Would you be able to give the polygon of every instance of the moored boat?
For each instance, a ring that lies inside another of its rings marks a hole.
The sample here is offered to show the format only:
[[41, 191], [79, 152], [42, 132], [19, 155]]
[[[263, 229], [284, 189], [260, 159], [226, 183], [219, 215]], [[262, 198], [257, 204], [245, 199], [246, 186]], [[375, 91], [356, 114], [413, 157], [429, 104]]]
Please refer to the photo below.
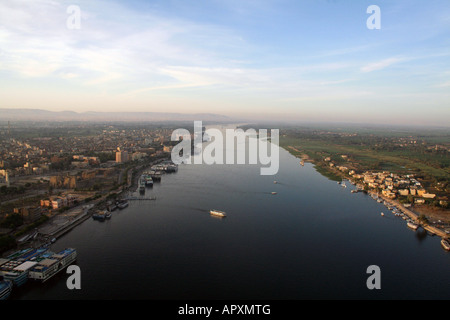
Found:
[[103, 211], [99, 211], [95, 213], [92, 216], [92, 217], [94, 220], [103, 221], [106, 219], [106, 213]]
[[7, 300], [9, 297], [12, 291], [13, 283], [9, 280], [0, 280], [0, 300]]
[[450, 251], [450, 243], [448, 239], [442, 239], [441, 242], [442, 247], [446, 250], [449, 251]]
[[146, 184], [145, 181], [145, 177], [143, 174], [140, 178], [139, 183], [140, 187], [139, 185], [139, 191], [142, 192], [140, 193], [145, 192], [145, 188]]
[[12, 269], [11, 271], [4, 273], [4, 277], [6, 280], [10, 280], [15, 286], [19, 287], [23, 285], [27, 282], [29, 274], [29, 270], [33, 268], [37, 263], [38, 262], [32, 261], [25, 261]]
[[410, 221], [407, 223], [407, 225], [408, 227], [414, 230], [417, 230], [418, 229], [418, 225]]
[[124, 200], [123, 200], [118, 204], [118, 208], [121, 209], [123, 209], [127, 207], [128, 205], [128, 201]]
[[149, 173], [144, 173], [143, 177], [144, 183], [146, 187], [150, 187], [153, 186], [153, 179], [151, 174]]
[[39, 261], [29, 272], [29, 278], [40, 281], [44, 282], [46, 281], [68, 266], [76, 260], [77, 254], [76, 249], [72, 248], [67, 248], [57, 253], [55, 253]]

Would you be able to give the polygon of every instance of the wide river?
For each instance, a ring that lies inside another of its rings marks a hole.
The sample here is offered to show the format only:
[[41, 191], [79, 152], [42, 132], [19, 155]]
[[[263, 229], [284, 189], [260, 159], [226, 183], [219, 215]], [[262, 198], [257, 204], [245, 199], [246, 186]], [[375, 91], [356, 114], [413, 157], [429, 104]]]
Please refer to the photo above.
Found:
[[[279, 172], [274, 176], [260, 176], [260, 165], [180, 165], [178, 172], [164, 175], [161, 182], [146, 190], [145, 197], [156, 197], [155, 201], [130, 201], [129, 208], [114, 211], [111, 219], [101, 222], [89, 219], [58, 240], [52, 247], [52, 251], [74, 246], [78, 253], [77, 263], [81, 271], [81, 290], [69, 290], [66, 285], [68, 274], [62, 272], [44, 284], [30, 283], [12, 293], [11, 299], [306, 299], [450, 299], [450, 255], [440, 246], [440, 238], [430, 236], [421, 230], [415, 231], [408, 228], [405, 221], [389, 212], [384, 206], [362, 193], [351, 193], [352, 184], [345, 188], [319, 174], [310, 163], [300, 166], [299, 159], [280, 148]], [[381, 290], [369, 290], [366, 284], [369, 275], [366, 270], [371, 264], [380, 267]], [[210, 208], [227, 211], [227, 218], [216, 218], [209, 215]]]

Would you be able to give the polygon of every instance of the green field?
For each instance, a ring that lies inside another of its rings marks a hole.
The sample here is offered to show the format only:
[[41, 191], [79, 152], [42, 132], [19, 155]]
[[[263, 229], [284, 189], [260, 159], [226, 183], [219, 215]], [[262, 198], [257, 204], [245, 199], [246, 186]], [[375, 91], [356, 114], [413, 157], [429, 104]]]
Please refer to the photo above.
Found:
[[[448, 194], [450, 182], [450, 158], [449, 153], [444, 147], [450, 143], [447, 134], [429, 135], [430, 142], [424, 139], [424, 134], [413, 137], [410, 133], [406, 133], [406, 141], [416, 139], [421, 144], [402, 147], [398, 147], [403, 135], [390, 133], [373, 133], [348, 131], [351, 135], [341, 131], [336, 132], [328, 130], [326, 131], [306, 129], [280, 130], [280, 146], [297, 156], [306, 155], [314, 162], [318, 171], [327, 176], [335, 177], [334, 170], [329, 169], [328, 163], [323, 160], [328, 156], [334, 164], [345, 166], [360, 172], [369, 170], [380, 171], [388, 171], [400, 174], [413, 174], [423, 182], [424, 186], [435, 189], [434, 191], [443, 194]], [[439, 146], [440, 149], [433, 149], [436, 140], [445, 146]], [[293, 147], [301, 152], [295, 151], [288, 147]], [[345, 159], [340, 156], [347, 155]]]

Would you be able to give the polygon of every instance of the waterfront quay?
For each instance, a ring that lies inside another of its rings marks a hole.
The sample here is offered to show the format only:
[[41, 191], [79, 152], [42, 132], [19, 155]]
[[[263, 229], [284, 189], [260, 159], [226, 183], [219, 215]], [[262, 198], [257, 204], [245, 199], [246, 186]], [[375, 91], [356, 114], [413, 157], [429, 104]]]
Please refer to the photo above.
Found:
[[430, 225], [420, 219], [418, 214], [407, 208], [403, 206], [400, 202], [386, 197], [382, 195], [380, 195], [375, 192], [370, 191], [369, 194], [380, 197], [386, 203], [397, 208], [399, 210], [408, 216], [415, 224], [420, 225], [424, 229], [430, 233], [438, 236], [444, 239], [450, 238], [450, 235], [445, 232], [445, 231]]
[[[37, 248], [55, 241], [81, 223], [92, 217], [94, 213], [107, 206], [108, 200], [113, 196], [117, 199], [130, 200], [142, 200], [142, 198], [125, 197], [125, 193], [137, 187], [139, 178], [144, 171], [149, 167], [156, 165], [164, 161], [169, 161], [165, 158], [153, 161], [149, 163], [139, 165], [128, 168], [129, 173], [126, 184], [99, 197], [87, 203], [73, 207], [62, 213], [57, 213], [50, 216], [48, 221], [28, 233], [17, 240], [18, 248], [31, 247]], [[155, 200], [155, 198], [148, 198], [148, 200]]]

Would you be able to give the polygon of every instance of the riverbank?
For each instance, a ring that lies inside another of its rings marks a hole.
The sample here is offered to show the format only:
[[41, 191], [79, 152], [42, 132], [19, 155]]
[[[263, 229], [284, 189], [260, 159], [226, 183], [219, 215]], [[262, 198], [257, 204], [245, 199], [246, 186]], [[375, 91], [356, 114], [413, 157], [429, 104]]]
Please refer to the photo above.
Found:
[[[406, 215], [415, 223], [419, 225], [430, 233], [446, 239], [450, 238], [450, 227], [450, 217], [448, 214], [448, 210], [433, 210], [427, 206], [422, 206], [419, 208], [413, 208], [419, 213], [417, 213], [412, 210], [407, 208], [397, 200], [388, 198], [369, 189], [368, 194], [375, 194], [382, 199], [388, 204], [395, 207]], [[305, 162], [308, 162], [314, 164], [317, 171], [324, 176], [334, 180], [351, 179], [351, 177], [342, 172], [323, 166], [319, 166], [316, 161], [300, 150], [292, 146], [287, 146], [288, 152]], [[440, 227], [431, 225], [435, 221], [441, 221]], [[418, 218], [422, 215], [426, 216], [426, 220], [420, 219]], [[427, 222], [433, 218], [433, 222]], [[443, 227], [444, 224], [448, 227]]]
[[21, 248], [26, 247], [39, 247], [48, 244], [69, 232], [74, 228], [91, 217], [94, 212], [101, 209], [105, 206], [106, 201], [113, 196], [117, 198], [123, 197], [124, 194], [137, 187], [139, 178], [143, 172], [153, 165], [157, 164], [168, 159], [167, 156], [150, 162], [130, 167], [128, 175], [127, 184], [119, 187], [115, 190], [111, 190], [96, 199], [69, 209], [62, 213], [58, 213], [51, 215], [47, 221], [27, 234], [16, 240], [17, 242], [17, 247], [2, 253], [2, 256]]
[[435, 227], [424, 221], [420, 219], [420, 215], [405, 207], [398, 201], [393, 199], [390, 199], [381, 195], [379, 195], [374, 192], [368, 192], [371, 194], [376, 195], [390, 205], [395, 207], [402, 212], [408, 216], [415, 224], [420, 225], [424, 229], [433, 234], [446, 239], [450, 238], [450, 234], [446, 233], [446, 231], [440, 228]]

